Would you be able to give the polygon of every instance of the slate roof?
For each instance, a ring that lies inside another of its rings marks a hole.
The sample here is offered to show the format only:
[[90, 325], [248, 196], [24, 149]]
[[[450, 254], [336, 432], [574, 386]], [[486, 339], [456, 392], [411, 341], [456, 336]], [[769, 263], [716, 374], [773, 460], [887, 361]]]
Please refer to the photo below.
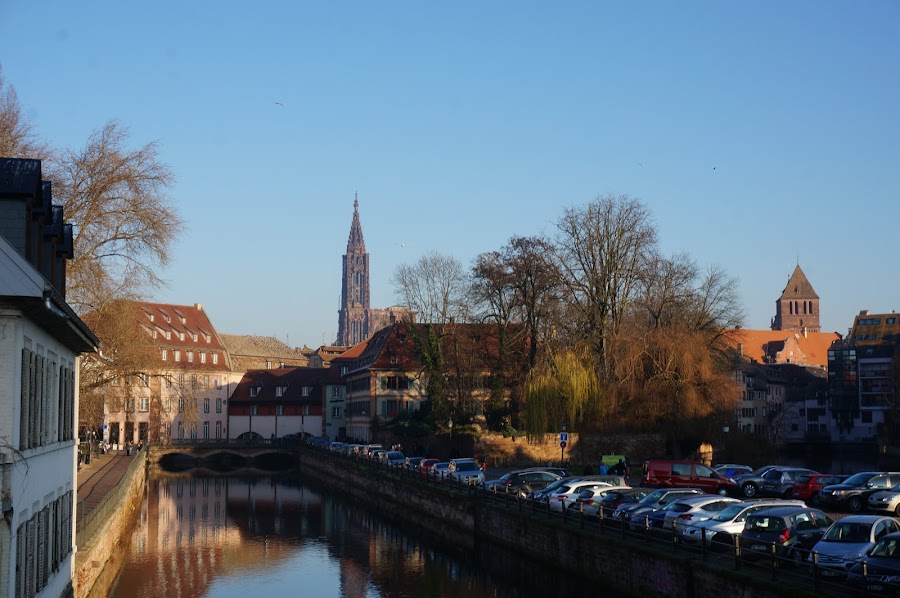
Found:
[[292, 348], [275, 337], [267, 336], [221, 334], [221, 339], [224, 345], [233, 356], [240, 355], [259, 357], [298, 359], [307, 359], [307, 353], [298, 348]]
[[790, 300], [819, 299], [811, 284], [798, 264], [795, 268], [784, 289], [780, 299]]
[[[320, 368], [298, 367], [287, 367], [285, 368], [248, 370], [244, 375], [229, 399], [230, 403], [287, 402], [301, 402], [318, 403], [322, 401], [324, 386], [333, 383], [335, 377], [331, 370]], [[277, 387], [285, 387], [283, 396], [276, 396]], [[251, 396], [251, 387], [259, 387], [257, 396]], [[308, 394], [304, 396], [301, 390], [305, 387], [309, 388]]]

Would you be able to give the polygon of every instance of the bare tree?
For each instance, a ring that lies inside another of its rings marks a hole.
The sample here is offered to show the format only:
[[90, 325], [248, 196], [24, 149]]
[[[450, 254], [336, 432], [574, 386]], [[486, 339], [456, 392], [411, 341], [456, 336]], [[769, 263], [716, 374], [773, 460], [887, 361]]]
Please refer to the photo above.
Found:
[[557, 231], [555, 246], [559, 268], [563, 275], [564, 300], [570, 307], [569, 333], [575, 339], [582, 339], [590, 345], [597, 356], [600, 368], [605, 369], [605, 347], [610, 337], [614, 335], [625, 317], [648, 262], [656, 255], [657, 235], [649, 211], [644, 204], [628, 196], [609, 196], [598, 198], [585, 206], [569, 208], [556, 223]]
[[75, 224], [75, 256], [68, 266], [68, 300], [77, 311], [99, 308], [108, 298], [129, 299], [138, 297], [148, 289], [162, 283], [156, 270], [167, 265], [172, 244], [185, 227], [175, 208], [165, 199], [165, 192], [173, 182], [173, 174], [159, 159], [155, 142], [134, 150], [127, 148], [128, 132], [115, 122], [110, 122], [91, 136], [83, 149], [63, 152], [54, 189], [56, 197], [64, 200], [67, 215]]
[[467, 280], [461, 263], [453, 257], [431, 252], [421, 257], [415, 265], [401, 264], [395, 270], [392, 279], [396, 294], [402, 303], [410, 307], [416, 314], [418, 321], [425, 323], [444, 324], [454, 321], [465, 321], [467, 317]]
[[46, 159], [50, 155], [50, 151], [46, 144], [40, 140], [33, 126], [22, 114], [15, 89], [6, 83], [0, 69], [0, 156], [18, 158]]

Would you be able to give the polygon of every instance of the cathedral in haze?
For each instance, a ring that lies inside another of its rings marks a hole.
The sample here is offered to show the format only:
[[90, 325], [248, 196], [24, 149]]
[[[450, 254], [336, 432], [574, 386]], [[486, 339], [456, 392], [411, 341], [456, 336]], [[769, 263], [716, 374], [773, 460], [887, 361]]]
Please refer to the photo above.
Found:
[[341, 303], [336, 344], [349, 347], [365, 340], [378, 330], [406, 316], [410, 313], [408, 308], [396, 306], [388, 308], [370, 308], [370, 280], [369, 255], [366, 251], [360, 220], [358, 200], [355, 196], [353, 214], [346, 252], [343, 258]]

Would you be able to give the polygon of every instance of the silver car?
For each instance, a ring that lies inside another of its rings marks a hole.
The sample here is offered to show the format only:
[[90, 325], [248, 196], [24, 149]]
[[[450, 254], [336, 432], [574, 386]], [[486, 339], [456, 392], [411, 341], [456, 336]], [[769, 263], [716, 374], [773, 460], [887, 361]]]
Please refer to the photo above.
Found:
[[738, 499], [714, 495], [699, 495], [678, 499], [667, 512], [663, 525], [663, 529], [669, 529], [679, 534], [683, 534], [686, 529], [695, 524], [707, 520], [727, 507], [740, 502]]
[[869, 510], [879, 513], [892, 513], [900, 517], [900, 485], [896, 485], [889, 489], [876, 492], [870, 495], [868, 499], [868, 506]]
[[[876, 515], [854, 515], [845, 517], [832, 524], [811, 550], [817, 554], [820, 571], [822, 577], [845, 578], [854, 564], [864, 557], [880, 538], [889, 533], [900, 531], [900, 524], [896, 518]], [[811, 552], [808, 561], [812, 563], [813, 557]]]
[[741, 533], [747, 516], [760, 510], [780, 506], [804, 506], [805, 502], [798, 500], [772, 499], [764, 499], [760, 500], [747, 500], [728, 505], [718, 513], [705, 521], [701, 521], [685, 529], [681, 540], [691, 543], [699, 543], [705, 534], [707, 541], [732, 544], [734, 536]]

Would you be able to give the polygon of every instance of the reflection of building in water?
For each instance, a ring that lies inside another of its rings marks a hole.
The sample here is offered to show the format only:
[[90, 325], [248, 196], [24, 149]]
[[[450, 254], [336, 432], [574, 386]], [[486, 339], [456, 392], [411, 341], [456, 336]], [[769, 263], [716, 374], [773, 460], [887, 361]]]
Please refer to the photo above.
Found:
[[[134, 594], [185, 598], [203, 595], [215, 578], [254, 569], [267, 568], [288, 558], [298, 550], [297, 539], [305, 517], [301, 513], [321, 517], [321, 499], [319, 495], [294, 484], [283, 485], [268, 479], [166, 477], [150, 481], [138, 528], [132, 534], [133, 563], [123, 573], [118, 586], [134, 588]], [[264, 536], [266, 541], [253, 541]]]

